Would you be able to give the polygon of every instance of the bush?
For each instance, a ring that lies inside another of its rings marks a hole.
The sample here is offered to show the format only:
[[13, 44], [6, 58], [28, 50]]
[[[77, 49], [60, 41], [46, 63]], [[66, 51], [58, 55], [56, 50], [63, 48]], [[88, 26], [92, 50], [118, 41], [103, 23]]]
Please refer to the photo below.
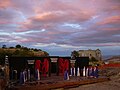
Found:
[[16, 45], [16, 48], [21, 48], [21, 45], [17, 44], [19, 45]]

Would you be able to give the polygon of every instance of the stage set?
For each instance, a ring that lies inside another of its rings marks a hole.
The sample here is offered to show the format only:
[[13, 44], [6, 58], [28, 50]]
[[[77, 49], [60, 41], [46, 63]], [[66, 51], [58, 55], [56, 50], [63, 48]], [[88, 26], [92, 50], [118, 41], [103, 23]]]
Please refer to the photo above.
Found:
[[50, 56], [48, 57], [9, 57], [9, 66], [10, 74], [9, 72], [10, 78], [10, 80], [20, 80], [22, 84], [22, 80], [23, 82], [28, 81], [35, 80], [39, 80], [43, 77], [49, 77], [53, 75], [60, 76], [64, 76], [65, 72], [65, 71], [69, 74], [67, 75], [76, 76], [78, 75], [78, 70], [80, 75], [80, 76], [84, 76], [84, 75], [83, 71], [86, 66], [86, 69], [89, 65], [89, 57], [77, 57], [74, 59], [73, 59], [70, 57], [64, 57], [54, 56]]

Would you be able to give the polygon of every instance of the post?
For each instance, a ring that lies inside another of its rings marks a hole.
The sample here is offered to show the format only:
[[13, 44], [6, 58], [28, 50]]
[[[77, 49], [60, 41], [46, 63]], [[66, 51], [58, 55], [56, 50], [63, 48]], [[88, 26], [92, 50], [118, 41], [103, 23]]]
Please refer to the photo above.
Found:
[[7, 84], [8, 84], [9, 80], [9, 65], [8, 56], [6, 54], [5, 59], [5, 76]]

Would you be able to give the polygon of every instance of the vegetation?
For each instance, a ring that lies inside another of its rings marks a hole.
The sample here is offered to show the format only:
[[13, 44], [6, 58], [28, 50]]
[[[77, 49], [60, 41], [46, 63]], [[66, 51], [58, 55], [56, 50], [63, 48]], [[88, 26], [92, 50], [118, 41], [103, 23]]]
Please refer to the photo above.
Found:
[[6, 45], [3, 45], [2, 48], [6, 48]]
[[96, 58], [92, 57], [91, 56], [90, 62], [97, 62], [98, 60]]
[[21, 48], [21, 45], [17, 44], [19, 45], [16, 45], [16, 48]]
[[79, 57], [79, 53], [78, 52], [74, 50], [72, 53], [72, 55], [70, 56], [74, 57], [72, 58]]
[[103, 63], [103, 61], [101, 60], [97, 60], [97, 59], [93, 57], [92, 56], [90, 60], [89, 58], [89, 65], [95, 66], [98, 65], [102, 65]]
[[34, 48], [36, 49], [32, 48], [29, 48], [22, 46], [18, 44], [19, 45], [17, 45], [14, 47], [6, 47], [6, 45], [3, 45], [1, 49], [0, 47], [0, 64], [4, 64], [5, 56], [7, 55], [9, 57], [30, 57], [35, 56], [33, 57], [44, 56], [49, 56], [49, 54], [45, 51], [40, 50], [42, 49], [38, 49]]

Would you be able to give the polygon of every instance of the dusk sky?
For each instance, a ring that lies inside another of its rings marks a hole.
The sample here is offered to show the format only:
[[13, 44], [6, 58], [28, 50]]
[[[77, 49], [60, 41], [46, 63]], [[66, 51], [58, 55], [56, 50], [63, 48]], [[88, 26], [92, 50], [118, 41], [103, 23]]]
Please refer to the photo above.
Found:
[[101, 50], [103, 55], [120, 55], [120, 0], [0, 0], [0, 47], [2, 47], [2, 45], [10, 46], [14, 46], [18, 44], [31, 48], [36, 48], [41, 49], [48, 52], [50, 55], [69, 56], [70, 56], [71, 52], [71, 51], [76, 50], [99, 49]]

